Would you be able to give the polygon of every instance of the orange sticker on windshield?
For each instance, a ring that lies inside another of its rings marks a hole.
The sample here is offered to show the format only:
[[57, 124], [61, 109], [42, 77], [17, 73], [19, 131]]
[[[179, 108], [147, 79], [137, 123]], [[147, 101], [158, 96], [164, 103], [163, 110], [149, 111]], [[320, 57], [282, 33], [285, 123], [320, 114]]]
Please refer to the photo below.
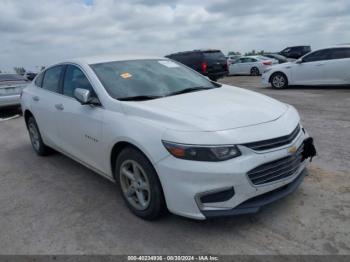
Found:
[[124, 74], [123, 72], [120, 76], [124, 79], [127, 79], [132, 77], [132, 75], [130, 73], [126, 72]]

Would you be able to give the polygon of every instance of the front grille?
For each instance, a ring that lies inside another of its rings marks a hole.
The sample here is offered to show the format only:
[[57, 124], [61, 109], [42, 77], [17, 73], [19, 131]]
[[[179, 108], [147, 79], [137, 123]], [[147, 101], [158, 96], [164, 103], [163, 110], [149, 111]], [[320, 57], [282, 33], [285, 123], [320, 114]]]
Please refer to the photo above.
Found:
[[243, 144], [245, 146], [256, 151], [259, 151], [271, 149], [275, 148], [289, 144], [297, 137], [300, 132], [300, 125], [298, 124], [291, 134], [284, 136], [276, 138], [260, 141]]
[[248, 172], [247, 175], [254, 185], [259, 185], [279, 180], [288, 177], [292, 175], [296, 172], [300, 165], [302, 161], [303, 144], [293, 155], [264, 164], [257, 167]]

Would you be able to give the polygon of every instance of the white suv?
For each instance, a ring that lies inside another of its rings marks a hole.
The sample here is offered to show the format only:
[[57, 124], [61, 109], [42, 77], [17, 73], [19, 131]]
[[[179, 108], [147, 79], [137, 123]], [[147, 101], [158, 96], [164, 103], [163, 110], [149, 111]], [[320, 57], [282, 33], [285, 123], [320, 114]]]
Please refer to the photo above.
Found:
[[51, 148], [63, 153], [118, 184], [127, 205], [135, 215], [148, 219], [153, 219], [159, 216], [166, 207], [173, 213], [196, 219], [204, 219], [210, 217], [251, 213], [257, 212], [261, 206], [276, 200], [295, 190], [304, 177], [305, 159], [315, 154], [311, 139], [299, 123], [299, 115], [293, 107], [257, 93], [213, 82], [196, 72], [176, 62], [164, 58], [148, 57], [100, 57], [70, 60], [50, 67], [38, 75], [33, 83], [23, 91], [21, 102], [24, 116], [34, 150], [39, 156], [48, 154]]
[[267, 87], [271, 84], [273, 88], [285, 88], [289, 85], [310, 85], [314, 86], [319, 85], [350, 85], [350, 74], [349, 70], [350, 64], [350, 45], [345, 46], [338, 46], [316, 50], [303, 56], [299, 59], [293, 62], [276, 65], [269, 68], [263, 72], [262, 79], [263, 84]]

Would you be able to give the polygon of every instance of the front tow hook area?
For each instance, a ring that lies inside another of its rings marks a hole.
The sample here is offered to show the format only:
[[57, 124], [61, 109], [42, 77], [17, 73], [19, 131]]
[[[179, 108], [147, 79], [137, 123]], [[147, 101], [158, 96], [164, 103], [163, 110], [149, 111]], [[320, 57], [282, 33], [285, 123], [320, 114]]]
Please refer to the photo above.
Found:
[[310, 137], [304, 140], [304, 142], [302, 156], [302, 161], [304, 161], [306, 159], [310, 158], [310, 162], [312, 161], [313, 157], [314, 157], [318, 154], [317, 153], [316, 149], [314, 145], [314, 141], [312, 137]]

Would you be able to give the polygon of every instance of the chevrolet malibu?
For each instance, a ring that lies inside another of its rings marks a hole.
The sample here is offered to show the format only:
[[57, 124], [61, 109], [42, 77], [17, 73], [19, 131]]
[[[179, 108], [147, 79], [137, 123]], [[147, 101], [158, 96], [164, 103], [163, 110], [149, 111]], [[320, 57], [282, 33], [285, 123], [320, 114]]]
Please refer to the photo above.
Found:
[[305, 174], [306, 159], [316, 154], [312, 139], [301, 125], [297, 111], [291, 106], [254, 92], [214, 82], [185, 66], [169, 59], [153, 57], [112, 56], [73, 59], [54, 65], [41, 72], [22, 93], [21, 100], [24, 117], [34, 151], [41, 156], [46, 155], [53, 149], [70, 157], [117, 184], [128, 208], [136, 215], [145, 219], [156, 219], [166, 210], [179, 215], [195, 219], [204, 219], [213, 217], [255, 213], [263, 206], [279, 199], [294, 191], [302, 181]]

